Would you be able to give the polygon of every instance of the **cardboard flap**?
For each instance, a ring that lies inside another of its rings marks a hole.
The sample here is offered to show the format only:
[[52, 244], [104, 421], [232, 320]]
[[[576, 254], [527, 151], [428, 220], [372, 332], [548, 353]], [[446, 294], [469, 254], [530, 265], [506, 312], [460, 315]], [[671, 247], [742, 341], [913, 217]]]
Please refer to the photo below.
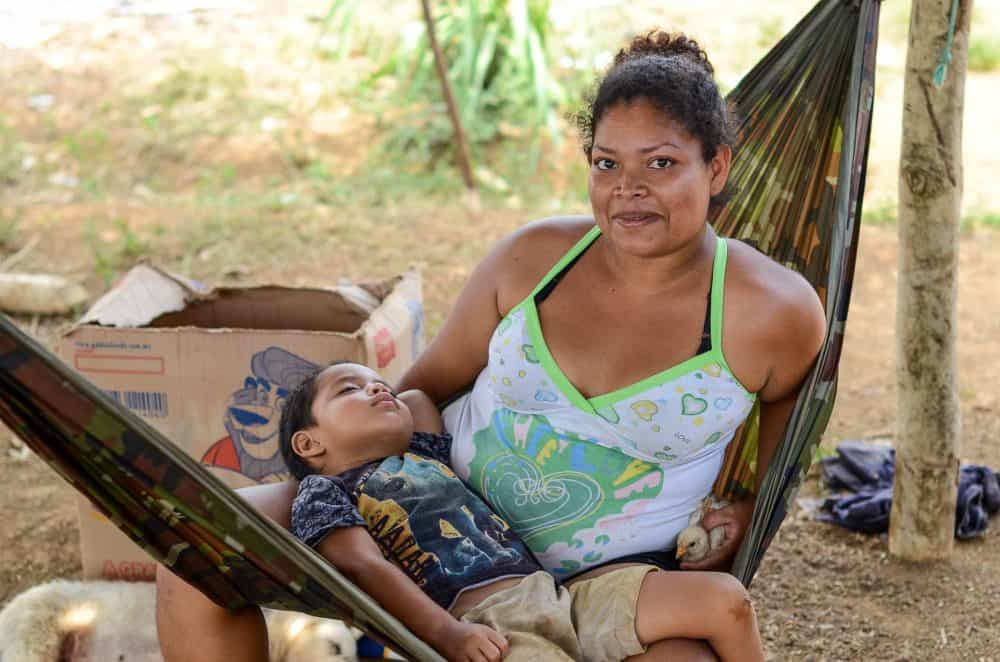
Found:
[[139, 264], [128, 272], [115, 288], [104, 294], [81, 319], [77, 325], [92, 324], [116, 327], [143, 327], [157, 317], [166, 313], [181, 310], [190, 302], [206, 296], [205, 287], [194, 281], [169, 273], [147, 264]]
[[116, 286], [100, 298], [75, 326], [92, 325], [126, 328], [143, 328], [195, 327], [209, 329], [287, 329], [357, 334], [370, 315], [403, 279], [399, 276], [381, 281], [358, 284], [345, 282], [328, 289], [310, 289], [273, 286], [207, 288], [199, 283], [147, 264], [139, 264], [128, 272]]
[[189, 303], [181, 309], [165, 313], [152, 320], [147, 326], [156, 328], [193, 327], [212, 329], [290, 330], [335, 332], [351, 334], [356, 333], [368, 317], [367, 311], [335, 290], [292, 288], [272, 286], [245, 288], [224, 288], [212, 290], [210, 295]]
[[411, 269], [399, 277], [378, 308], [372, 312], [359, 331], [364, 341], [369, 366], [377, 370], [391, 383], [396, 382], [413, 362], [422, 350], [423, 340], [423, 310], [420, 273]]

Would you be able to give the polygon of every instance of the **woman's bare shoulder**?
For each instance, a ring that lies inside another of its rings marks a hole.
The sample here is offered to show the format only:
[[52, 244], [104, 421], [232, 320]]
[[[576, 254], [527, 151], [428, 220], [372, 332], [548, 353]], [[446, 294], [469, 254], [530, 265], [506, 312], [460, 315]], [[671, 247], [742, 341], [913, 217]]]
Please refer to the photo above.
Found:
[[545, 275], [573, 245], [593, 227], [595, 221], [589, 216], [565, 216], [540, 219], [527, 224], [504, 239], [495, 250], [495, 264], [494, 275], [496, 279], [498, 304], [502, 312], [507, 311], [528, 294]]
[[797, 272], [780, 264], [745, 243], [730, 240], [726, 285], [726, 311], [738, 330], [736, 348], [752, 358], [736, 359], [739, 364], [753, 366], [747, 372], [765, 381], [760, 382], [762, 398], [774, 399], [796, 389], [819, 351], [825, 335], [826, 321], [821, 301], [811, 284]]
[[807, 317], [823, 314], [822, 306], [814, 288], [801, 274], [781, 264], [744, 242], [730, 239], [728, 243], [729, 249], [729, 267], [727, 271], [727, 284], [736, 285], [739, 295], [755, 308], [773, 313], [798, 313]]
[[506, 241], [514, 253], [535, 256], [541, 256], [555, 252], [560, 257], [588, 231], [595, 225], [591, 216], [559, 216], [539, 219], [527, 224], [510, 235]]

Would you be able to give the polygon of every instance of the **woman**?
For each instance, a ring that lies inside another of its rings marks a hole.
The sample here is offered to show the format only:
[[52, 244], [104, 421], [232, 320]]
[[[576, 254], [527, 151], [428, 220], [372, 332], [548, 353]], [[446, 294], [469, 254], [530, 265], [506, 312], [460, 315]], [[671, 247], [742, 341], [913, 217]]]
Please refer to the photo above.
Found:
[[[636, 40], [617, 56], [580, 123], [590, 169], [589, 190], [594, 218], [547, 219], [530, 225], [500, 243], [471, 277], [440, 333], [403, 379], [400, 388], [421, 388], [442, 402], [472, 382], [472, 391], [444, 410], [446, 426], [456, 439], [452, 461], [458, 473], [519, 531], [548, 570], [571, 581], [609, 568], [607, 561], [642, 561], [670, 569], [671, 548], [694, 508], [708, 494], [722, 464], [724, 449], [759, 397], [761, 410], [758, 476], [762, 478], [784, 430], [802, 382], [820, 349], [824, 333], [824, 314], [816, 294], [804, 279], [740, 242], [719, 239], [707, 222], [708, 211], [724, 192], [734, 143], [728, 113], [703, 50], [688, 39], [657, 33]], [[690, 569], [727, 568], [743, 539], [754, 505], [750, 500], [707, 515], [704, 527], [725, 526], [727, 543]]]
[[[580, 121], [590, 172], [588, 185], [594, 218], [556, 218], [532, 223], [500, 243], [474, 272], [440, 333], [400, 383], [400, 389], [420, 388], [442, 403], [473, 387], [444, 410], [446, 427], [455, 437], [452, 460], [457, 472], [515, 527], [549, 571], [568, 581], [581, 581], [625, 563], [645, 562], [670, 570], [674, 539], [716, 478], [728, 443], [758, 397], [761, 405], [757, 475], [762, 478], [790, 416], [798, 391], [819, 350], [824, 335], [824, 316], [818, 297], [804, 279], [742, 243], [717, 237], [707, 222], [709, 207], [722, 202], [735, 142], [730, 117], [704, 52], [692, 40], [654, 32], [619, 53]], [[682, 566], [686, 569], [727, 568], [743, 539], [754, 506], [751, 499], [708, 514], [702, 524], [726, 529], [726, 543], [702, 561]], [[190, 590], [165, 576], [159, 617], [165, 652], [192, 617], [169, 605]], [[700, 642], [659, 643], [632, 660], [709, 659], [712, 652]], [[251, 499], [286, 523], [290, 494], [271, 492]], [[250, 616], [233, 627], [250, 633], [239, 640], [246, 644], [260, 628]], [[225, 629], [228, 617], [213, 611], [214, 622]], [[673, 581], [684, 582], [684, 573], [668, 573]]]

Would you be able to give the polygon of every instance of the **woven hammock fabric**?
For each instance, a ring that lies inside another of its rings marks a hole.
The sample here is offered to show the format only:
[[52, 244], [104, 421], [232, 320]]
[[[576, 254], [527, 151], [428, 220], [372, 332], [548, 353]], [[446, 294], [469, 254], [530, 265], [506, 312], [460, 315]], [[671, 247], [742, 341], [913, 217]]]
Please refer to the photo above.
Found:
[[[738, 194], [713, 222], [718, 232], [743, 239], [804, 274], [815, 285], [827, 308], [828, 336], [817, 365], [802, 392], [783, 441], [764, 480], [750, 528], [733, 571], [748, 584], [807, 469], [832, 408], [836, 373], [854, 266], [870, 123], [878, 10], [877, 0], [821, 0], [814, 10], [752, 70], [730, 96], [743, 118], [743, 145], [731, 171]], [[315, 553], [248, 505], [204, 468], [141, 419], [115, 402], [0, 315], [0, 418], [38, 454], [150, 554], [222, 606], [237, 608], [252, 604], [347, 619], [415, 660], [443, 659]], [[750, 420], [740, 443], [733, 443], [718, 490], [737, 495], [751, 486], [756, 424]]]
[[[780, 263], [801, 273], [816, 289], [826, 309], [827, 336], [815, 366], [802, 389], [786, 431], [762, 483], [751, 525], [731, 571], [748, 586], [807, 472], [831, 413], [856, 258], [874, 93], [875, 57], [880, 2], [828, 0], [819, 3], [740, 83], [727, 97], [743, 120], [740, 130], [742, 145], [733, 162], [730, 180], [738, 192], [711, 222], [718, 232], [753, 244]], [[758, 411], [753, 411], [740, 439], [731, 444], [715, 492], [737, 499], [753, 489]]]
[[0, 316], [0, 418], [58, 473], [84, 495], [134, 542], [220, 605], [235, 609], [253, 604], [349, 620], [368, 633], [419, 660], [443, 659], [317, 554], [271, 520], [254, 510], [205, 468], [136, 415], [117, 403], [14, 326], [4, 314]]

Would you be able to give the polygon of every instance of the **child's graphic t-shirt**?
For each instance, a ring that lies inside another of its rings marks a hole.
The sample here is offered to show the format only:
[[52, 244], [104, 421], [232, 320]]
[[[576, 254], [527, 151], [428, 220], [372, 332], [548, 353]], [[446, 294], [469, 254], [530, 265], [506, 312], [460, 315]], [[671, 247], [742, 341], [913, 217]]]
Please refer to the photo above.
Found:
[[447, 610], [463, 590], [485, 585], [504, 578], [528, 575], [542, 569], [525, 545], [502, 520], [454, 474], [446, 463], [450, 454], [451, 436], [444, 434], [415, 433], [408, 451], [400, 456], [392, 456], [335, 476], [311, 475], [302, 480], [292, 510], [292, 532], [307, 544], [314, 547], [333, 529], [352, 526], [365, 526], [387, 558], [397, 565], [437, 603]]

